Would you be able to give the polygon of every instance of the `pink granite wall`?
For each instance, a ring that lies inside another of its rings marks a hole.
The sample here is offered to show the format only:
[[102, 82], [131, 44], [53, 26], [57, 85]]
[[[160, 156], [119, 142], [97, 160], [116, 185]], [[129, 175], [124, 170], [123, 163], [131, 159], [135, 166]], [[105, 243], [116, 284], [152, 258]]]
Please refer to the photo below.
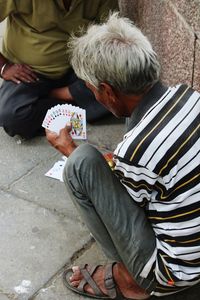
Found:
[[136, 23], [149, 38], [154, 48], [158, 54], [162, 67], [162, 71], [161, 75], [164, 83], [171, 85], [178, 83], [186, 83], [192, 86], [196, 89], [200, 91], [200, 0], [119, 0], [119, 3], [122, 15], [128, 16], [130, 18]]

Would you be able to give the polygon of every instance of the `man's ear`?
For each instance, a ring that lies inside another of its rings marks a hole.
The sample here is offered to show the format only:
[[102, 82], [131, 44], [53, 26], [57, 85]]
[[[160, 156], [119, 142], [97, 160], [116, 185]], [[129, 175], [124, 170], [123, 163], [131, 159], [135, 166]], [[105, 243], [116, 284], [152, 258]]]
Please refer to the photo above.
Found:
[[114, 90], [112, 86], [106, 83], [101, 83], [99, 87], [99, 91], [101, 95], [102, 94], [103, 97], [105, 97], [113, 102], [115, 102], [116, 98], [116, 95]]

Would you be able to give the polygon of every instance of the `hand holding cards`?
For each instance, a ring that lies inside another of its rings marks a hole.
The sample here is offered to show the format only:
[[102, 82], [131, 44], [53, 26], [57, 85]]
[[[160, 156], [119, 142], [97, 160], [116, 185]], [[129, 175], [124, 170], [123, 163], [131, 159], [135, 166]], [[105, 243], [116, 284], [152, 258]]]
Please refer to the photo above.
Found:
[[72, 128], [71, 132], [70, 133], [73, 139], [86, 139], [86, 112], [85, 110], [70, 104], [64, 104], [60, 105], [57, 105], [48, 110], [46, 115], [43, 121], [42, 126], [43, 127], [59, 134], [59, 131], [63, 128], [68, 124], [71, 124]]

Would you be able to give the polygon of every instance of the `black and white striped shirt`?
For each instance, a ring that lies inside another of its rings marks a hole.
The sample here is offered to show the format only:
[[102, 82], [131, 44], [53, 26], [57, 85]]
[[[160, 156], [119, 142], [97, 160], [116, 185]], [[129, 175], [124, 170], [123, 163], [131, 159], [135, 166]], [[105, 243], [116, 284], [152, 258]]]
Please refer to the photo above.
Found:
[[142, 276], [147, 276], [150, 271], [154, 270], [157, 282], [157, 287], [153, 295], [160, 296], [170, 294], [195, 284], [200, 280], [200, 94], [185, 85], [179, 85], [168, 89], [144, 114], [138, 122], [126, 135], [115, 151], [116, 173], [132, 198], [144, 208], [155, 232], [157, 245], [156, 249], [152, 257], [143, 270]]

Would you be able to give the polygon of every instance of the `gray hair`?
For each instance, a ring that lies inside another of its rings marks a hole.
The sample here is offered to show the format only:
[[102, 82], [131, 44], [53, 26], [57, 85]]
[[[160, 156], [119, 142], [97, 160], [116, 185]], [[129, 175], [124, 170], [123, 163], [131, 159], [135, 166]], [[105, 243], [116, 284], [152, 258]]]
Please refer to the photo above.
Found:
[[129, 19], [125, 18], [119, 17], [118, 13], [112, 13], [106, 23], [98, 25], [91, 25], [85, 34], [79, 37], [72, 37], [69, 45], [71, 54], [71, 63], [74, 70], [78, 77], [89, 83], [98, 89], [101, 83], [107, 83], [117, 90], [126, 94], [138, 94], [143, 92], [145, 88], [154, 84], [159, 79], [160, 67], [156, 54], [153, 50], [151, 45], [147, 38], [143, 34]]

